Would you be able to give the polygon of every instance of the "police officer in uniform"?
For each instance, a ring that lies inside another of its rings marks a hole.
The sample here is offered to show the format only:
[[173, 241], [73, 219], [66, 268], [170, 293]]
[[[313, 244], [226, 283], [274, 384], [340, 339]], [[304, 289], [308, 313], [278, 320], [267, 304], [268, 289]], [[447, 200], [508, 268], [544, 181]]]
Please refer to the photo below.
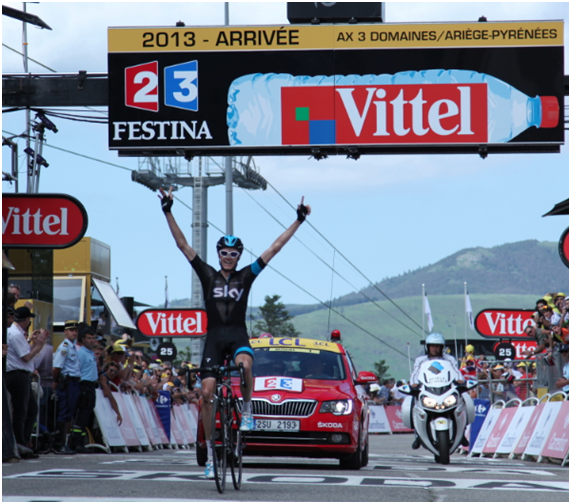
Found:
[[77, 353], [78, 355], [81, 377], [79, 385], [80, 389], [77, 411], [72, 429], [71, 445], [74, 450], [79, 453], [89, 453], [89, 451], [85, 446], [87, 437], [86, 428], [89, 423], [92, 414], [95, 407], [96, 399], [96, 395], [95, 390], [97, 386], [98, 378], [97, 360], [93, 349], [97, 342], [97, 336], [93, 330], [88, 326], [84, 326], [79, 332], [77, 343], [78, 349]]
[[54, 355], [52, 368], [53, 382], [52, 386], [56, 393], [58, 401], [58, 428], [63, 434], [63, 443], [62, 452], [70, 454], [77, 453], [67, 445], [67, 437], [76, 413], [77, 406], [80, 390], [79, 384], [80, 380], [80, 369], [76, 346], [74, 343], [78, 335], [78, 326], [79, 324], [77, 320], [69, 320], [65, 322], [64, 329], [65, 339], [59, 346]]

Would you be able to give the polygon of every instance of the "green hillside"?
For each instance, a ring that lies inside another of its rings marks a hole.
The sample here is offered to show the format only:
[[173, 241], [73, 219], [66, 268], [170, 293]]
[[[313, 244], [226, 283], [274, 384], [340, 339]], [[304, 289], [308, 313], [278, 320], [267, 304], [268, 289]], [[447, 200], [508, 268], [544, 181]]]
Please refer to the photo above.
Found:
[[[390, 375], [396, 378], [409, 378], [408, 358], [393, 350], [333, 312], [328, 328], [329, 310], [319, 310], [309, 313], [296, 316], [293, 320], [295, 327], [304, 337], [326, 339], [332, 328], [341, 330], [343, 343], [348, 349], [358, 370], [372, 370], [374, 362], [385, 359], [390, 368]], [[377, 302], [388, 312], [414, 330], [414, 333], [400, 324], [372, 303], [363, 303], [355, 305], [338, 307], [339, 312], [380, 339], [406, 355], [408, 342], [412, 360], [422, 353], [420, 330], [395, 307], [387, 301]], [[458, 295], [438, 295], [428, 296], [434, 323], [434, 331], [442, 333], [447, 339], [454, 340], [454, 322], [456, 322], [456, 335], [459, 340], [464, 340], [464, 294]], [[538, 295], [520, 295], [470, 294], [474, 316], [481, 310], [488, 308], [533, 308]], [[421, 325], [422, 323], [422, 312], [421, 295], [398, 299], [396, 303]], [[480, 335], [468, 328], [468, 338], [478, 338]]]
[[[421, 284], [426, 284], [426, 290], [429, 295], [463, 294], [465, 281], [468, 284], [470, 294], [526, 294], [542, 296], [548, 291], [569, 291], [569, 270], [562, 262], [558, 254], [557, 243], [529, 240], [487, 248], [480, 247], [464, 249], [433, 264], [389, 278], [382, 280], [375, 285], [392, 299], [410, 297], [420, 294]], [[366, 298], [357, 291], [332, 300], [333, 306], [346, 306], [366, 302]], [[289, 312], [293, 315], [304, 314], [313, 310], [323, 309], [323, 305], [287, 305]], [[361, 291], [373, 300], [382, 300], [386, 299], [378, 290], [371, 286]]]

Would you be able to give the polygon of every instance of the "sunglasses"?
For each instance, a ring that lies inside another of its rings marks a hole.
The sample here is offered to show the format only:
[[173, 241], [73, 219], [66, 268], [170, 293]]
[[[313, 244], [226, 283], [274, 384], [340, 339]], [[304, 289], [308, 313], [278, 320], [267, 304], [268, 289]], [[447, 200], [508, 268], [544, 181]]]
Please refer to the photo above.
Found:
[[240, 256], [240, 253], [236, 251], [228, 251], [222, 250], [218, 253], [224, 258], [229, 256], [232, 258], [236, 258]]

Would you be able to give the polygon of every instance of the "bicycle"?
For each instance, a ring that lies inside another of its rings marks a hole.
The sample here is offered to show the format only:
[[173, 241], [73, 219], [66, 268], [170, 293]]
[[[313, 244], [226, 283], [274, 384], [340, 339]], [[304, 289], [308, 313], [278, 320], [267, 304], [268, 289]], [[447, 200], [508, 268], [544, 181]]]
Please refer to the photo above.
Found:
[[[244, 365], [240, 362], [239, 366], [219, 366], [199, 368], [194, 368], [188, 373], [207, 372], [213, 372], [216, 379], [216, 388], [212, 403], [211, 428], [211, 443], [213, 458], [214, 477], [218, 491], [222, 494], [225, 489], [227, 468], [229, 462], [232, 477], [233, 485], [236, 490], [240, 490], [242, 478], [242, 462], [243, 436], [239, 429], [241, 416], [238, 407], [236, 398], [233, 391], [229, 374], [234, 371], [239, 371], [242, 386], [245, 387]], [[220, 429], [217, 431], [217, 417], [220, 423]]]

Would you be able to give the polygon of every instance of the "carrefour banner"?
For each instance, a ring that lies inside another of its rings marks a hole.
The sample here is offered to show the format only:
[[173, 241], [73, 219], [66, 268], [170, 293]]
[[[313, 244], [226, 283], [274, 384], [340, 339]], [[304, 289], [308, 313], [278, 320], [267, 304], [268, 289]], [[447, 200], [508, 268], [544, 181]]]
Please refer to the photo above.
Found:
[[134, 28], [109, 28], [109, 146], [123, 154], [196, 155], [214, 150], [219, 154], [267, 154], [348, 153], [354, 156], [364, 153], [539, 151], [557, 151], [564, 138], [563, 21], [545, 22], [288, 26], [284, 27]]

